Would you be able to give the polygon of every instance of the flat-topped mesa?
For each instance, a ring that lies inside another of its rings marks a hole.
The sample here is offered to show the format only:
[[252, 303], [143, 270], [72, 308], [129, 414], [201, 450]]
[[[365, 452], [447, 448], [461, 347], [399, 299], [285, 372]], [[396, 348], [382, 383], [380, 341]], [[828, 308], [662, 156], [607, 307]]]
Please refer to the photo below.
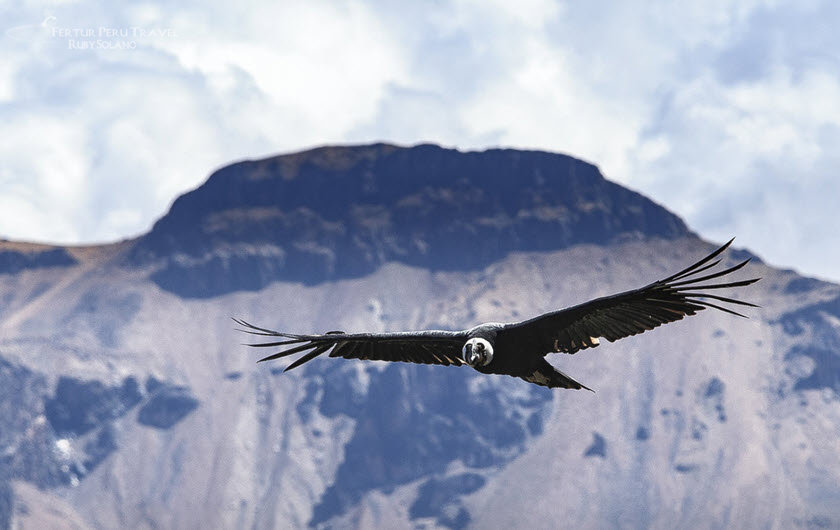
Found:
[[395, 261], [436, 270], [468, 270], [481, 268], [514, 251], [541, 251], [561, 249], [577, 243], [605, 244], [616, 240], [646, 237], [676, 238], [691, 234], [682, 220], [647, 198], [605, 179], [595, 166], [562, 154], [506, 149], [466, 152], [427, 144], [410, 147], [376, 144], [355, 146], [331, 146], [259, 160], [239, 162], [217, 170], [202, 186], [177, 198], [169, 212], [133, 247], [127, 259], [134, 264], [156, 263], [159, 267], [151, 278], [163, 288], [185, 297], [208, 297], [238, 290], [257, 290], [274, 281], [297, 281], [309, 284], [369, 274], [385, 262]]

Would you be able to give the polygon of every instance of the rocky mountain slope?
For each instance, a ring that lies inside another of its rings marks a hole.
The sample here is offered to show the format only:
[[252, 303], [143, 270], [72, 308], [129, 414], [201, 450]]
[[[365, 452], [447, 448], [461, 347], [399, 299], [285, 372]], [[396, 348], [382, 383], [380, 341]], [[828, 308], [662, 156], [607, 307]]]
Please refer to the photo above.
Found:
[[484, 321], [517, 319], [639, 285], [677, 270], [714, 247], [693, 235], [677, 217], [641, 196], [607, 181], [592, 166], [562, 155], [504, 150], [463, 153], [427, 145], [410, 148], [380, 145], [327, 148], [232, 165], [213, 174], [205, 185], [178, 199], [150, 233], [136, 240], [98, 247], [68, 249], [0, 241], [0, 526], [43, 527], [438, 527], [840, 527], [840, 287], [755, 263], [742, 274], [765, 279], [737, 294], [762, 305], [748, 320], [711, 312], [577, 355], [550, 357], [550, 361], [598, 392], [552, 391], [509, 378], [483, 376], [470, 369], [321, 359], [282, 375], [283, 363], [257, 365], [228, 317], [237, 316], [276, 328], [307, 331], [460, 328]]

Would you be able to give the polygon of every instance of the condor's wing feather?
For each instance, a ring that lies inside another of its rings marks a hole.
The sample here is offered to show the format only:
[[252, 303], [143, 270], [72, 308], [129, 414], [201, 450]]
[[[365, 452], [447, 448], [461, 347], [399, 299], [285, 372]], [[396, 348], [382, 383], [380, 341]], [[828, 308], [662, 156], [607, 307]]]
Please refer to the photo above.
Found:
[[290, 334], [259, 327], [242, 320], [233, 320], [242, 327], [241, 331], [254, 335], [265, 337], [264, 342], [258, 342], [247, 345], [258, 348], [277, 348], [280, 350], [259, 360], [259, 362], [272, 360], [299, 353], [305, 353], [283, 371], [288, 371], [328, 351], [330, 357], [342, 357], [348, 359], [378, 360], [461, 366], [464, 362], [461, 358], [461, 349], [468, 336], [463, 332], [441, 331], [398, 332], [392, 333], [347, 333], [334, 331], [323, 334], [309, 335]]
[[731, 267], [700, 275], [721, 263], [721, 259], [714, 260], [733, 242], [731, 240], [709, 255], [678, 273], [641, 288], [593, 300], [570, 308], [548, 313], [527, 321], [507, 325], [499, 334], [509, 340], [531, 345], [535, 350], [530, 353], [537, 355], [553, 352], [575, 353], [579, 350], [597, 346], [601, 337], [611, 342], [647, 331], [664, 324], [680, 320], [706, 308], [713, 308], [739, 316], [744, 316], [723, 305], [730, 304], [758, 307], [754, 304], [710, 293], [705, 291], [745, 286], [755, 282], [760, 278], [720, 283], [713, 281], [738, 270], [748, 263], [749, 259]]

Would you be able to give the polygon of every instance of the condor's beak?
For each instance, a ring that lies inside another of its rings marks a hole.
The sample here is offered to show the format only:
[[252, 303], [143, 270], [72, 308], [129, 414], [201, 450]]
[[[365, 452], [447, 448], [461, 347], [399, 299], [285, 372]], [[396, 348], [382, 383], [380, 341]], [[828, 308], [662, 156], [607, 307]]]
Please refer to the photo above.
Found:
[[472, 366], [476, 362], [478, 355], [474, 352], [472, 344], [466, 344], [464, 350], [464, 359], [466, 363]]

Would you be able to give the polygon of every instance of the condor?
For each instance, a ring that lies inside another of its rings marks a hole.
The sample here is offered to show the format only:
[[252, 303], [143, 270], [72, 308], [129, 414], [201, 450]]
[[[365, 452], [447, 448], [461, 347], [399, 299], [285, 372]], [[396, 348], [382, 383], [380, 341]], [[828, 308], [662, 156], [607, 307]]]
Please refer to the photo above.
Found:
[[706, 292], [715, 290], [748, 286], [761, 278], [720, 283], [713, 281], [745, 267], [749, 259], [731, 267], [710, 271], [722, 261], [720, 257], [731, 241], [682, 271], [638, 289], [596, 299], [576, 306], [548, 313], [518, 323], [485, 323], [463, 331], [442, 331], [438, 330], [385, 333], [347, 333], [335, 330], [324, 334], [304, 335], [279, 332], [259, 327], [242, 320], [234, 319], [246, 333], [267, 337], [266, 341], [247, 345], [262, 348], [278, 348], [281, 350], [259, 360], [268, 361], [299, 353], [304, 354], [285, 369], [290, 370], [324, 353], [332, 357], [460, 366], [466, 364], [484, 374], [503, 374], [521, 378], [528, 382], [552, 388], [589, 389], [549, 364], [545, 359], [546, 354], [559, 352], [573, 354], [581, 350], [598, 346], [601, 338], [610, 342], [641, 333], [711, 307], [744, 318], [725, 304], [758, 307], [751, 303]]

